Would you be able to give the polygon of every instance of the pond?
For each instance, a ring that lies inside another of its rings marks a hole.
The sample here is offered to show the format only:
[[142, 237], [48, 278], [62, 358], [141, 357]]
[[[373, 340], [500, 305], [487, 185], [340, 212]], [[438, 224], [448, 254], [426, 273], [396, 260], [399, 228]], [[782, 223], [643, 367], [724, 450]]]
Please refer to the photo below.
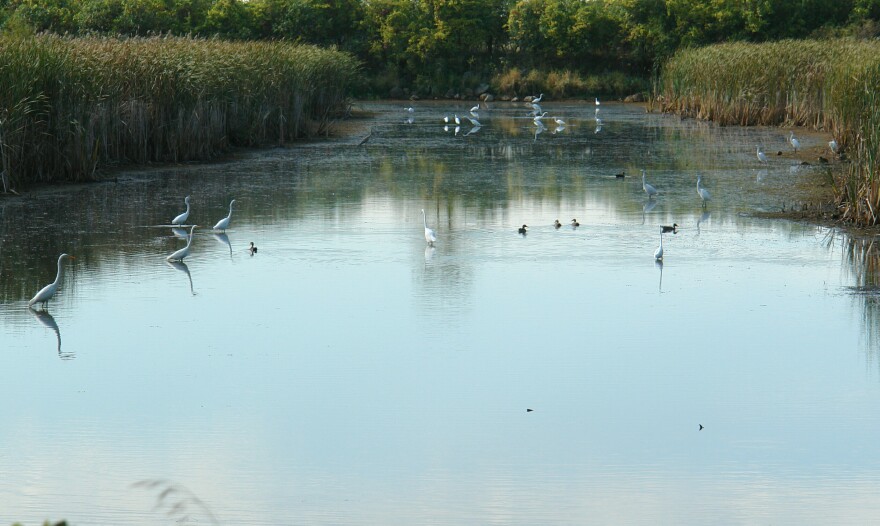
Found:
[[[759, 217], [758, 212], [809, 205], [808, 188], [829, 183], [825, 167], [801, 165], [789, 152], [784, 130], [726, 128], [654, 114], [634, 105], [546, 103], [543, 131], [521, 103], [479, 108], [479, 128], [465, 118], [458, 131], [443, 118], [467, 115], [472, 103], [446, 102], [368, 105], [371, 136], [341, 138], [246, 154], [225, 162], [124, 172], [114, 182], [45, 190], [0, 202], [0, 417], [0, 524], [66, 519], [72, 524], [612, 524], [869, 523], [880, 514], [880, 363], [875, 302], [863, 288], [876, 282], [876, 250], [827, 227]], [[70, 253], [58, 292], [43, 313], [27, 309], [28, 299], [54, 278], [60, 253]], [[187, 232], [168, 227], [191, 195], [192, 253], [179, 265], [164, 258], [185, 245]], [[679, 228], [663, 236], [663, 264], [654, 260], [662, 224]], [[226, 234], [211, 231], [236, 199]], [[803, 135], [804, 147], [819, 150], [827, 137]], [[696, 190], [697, 176], [712, 197], [704, 206]], [[639, 170], [660, 194], [647, 198]], [[775, 154], [762, 164], [754, 153], [758, 145]], [[433, 248], [424, 241], [425, 223], [437, 233]]]

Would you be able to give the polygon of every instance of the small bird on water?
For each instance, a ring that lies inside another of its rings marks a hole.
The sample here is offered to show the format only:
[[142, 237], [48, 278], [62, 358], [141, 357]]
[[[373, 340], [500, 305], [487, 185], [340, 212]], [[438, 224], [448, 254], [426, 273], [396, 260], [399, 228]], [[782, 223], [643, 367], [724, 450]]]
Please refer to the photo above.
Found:
[[250, 245], [248, 249], [251, 254], [252, 255], [256, 254], [258, 250], [259, 249], [255, 246], [254, 242], [250, 242]]
[[518, 233], [523, 235], [527, 234], [527, 228], [528, 228], [526, 224], [524, 224], [518, 229]]
[[533, 412], [534, 410], [530, 408], [528, 408], [527, 407], [526, 412]]
[[699, 429], [700, 431], [704, 429], [704, 427], [701, 423], [699, 426]]
[[575, 217], [571, 221], [571, 225], [576, 228], [580, 226], [580, 224]]
[[554, 223], [554, 227], [557, 229], [559, 229], [562, 225], [561, 223], [557, 218]]
[[673, 225], [671, 226], [665, 225], [661, 225], [661, 232], [664, 233], [673, 232], [673, 234], [677, 234], [677, 227], [678, 227], [677, 223], [673, 223]]

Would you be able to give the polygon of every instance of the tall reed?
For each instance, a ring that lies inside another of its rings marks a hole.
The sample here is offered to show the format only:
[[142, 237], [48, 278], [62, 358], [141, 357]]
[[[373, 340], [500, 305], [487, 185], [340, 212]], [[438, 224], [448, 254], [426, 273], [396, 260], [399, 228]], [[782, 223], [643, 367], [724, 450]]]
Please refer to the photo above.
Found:
[[880, 219], [880, 96], [880, 41], [828, 40], [784, 41], [760, 44], [732, 43], [679, 51], [664, 67], [659, 85], [664, 110], [729, 124], [748, 125], [781, 125], [804, 126], [830, 132], [852, 159], [837, 187], [839, 202], [844, 219], [863, 225], [876, 225]]
[[0, 37], [0, 182], [4, 190], [33, 182], [90, 180], [98, 167], [123, 163], [172, 162], [212, 158], [234, 146], [277, 143], [325, 132], [333, 112], [340, 108], [359, 71], [355, 59], [346, 53], [283, 42], [231, 42], [180, 37], [160, 37], [121, 39], [94, 37], [82, 38], [42, 35], [26, 38]]

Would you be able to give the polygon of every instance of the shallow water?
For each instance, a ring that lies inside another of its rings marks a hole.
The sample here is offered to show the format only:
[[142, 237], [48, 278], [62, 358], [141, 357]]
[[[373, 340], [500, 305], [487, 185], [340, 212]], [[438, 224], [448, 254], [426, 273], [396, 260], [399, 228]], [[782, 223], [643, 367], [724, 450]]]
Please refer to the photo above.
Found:
[[[868, 523], [880, 512], [879, 393], [875, 303], [852, 289], [873, 282], [873, 248], [858, 252], [844, 235], [824, 228], [754, 216], [807, 200], [800, 190], [829, 180], [824, 169], [796, 166], [780, 130], [725, 128], [649, 114], [634, 106], [603, 104], [598, 133], [593, 105], [542, 104], [569, 126], [539, 133], [521, 105], [494, 106], [480, 115], [481, 128], [444, 129], [443, 115], [465, 114], [470, 104], [418, 103], [411, 118], [398, 104], [373, 105], [372, 137], [361, 147], [357, 137], [245, 155], [231, 162], [124, 173], [113, 183], [39, 192], [0, 203], [0, 398], [0, 523], [67, 519], [72, 524], [371, 524]], [[185, 266], [167, 264], [164, 257], [185, 244], [166, 224], [183, 209], [183, 196], [192, 195], [195, 238]], [[46, 314], [31, 313], [25, 302], [52, 278], [61, 251], [75, 255]], [[226, 237], [209, 232], [234, 197], [236, 204]], [[660, 225], [676, 222], [680, 231], [664, 236], [664, 264], [654, 264]], [[761, 166], [753, 152], [757, 144], [786, 153]], [[661, 195], [648, 201], [637, 176], [642, 167]], [[421, 209], [439, 238], [434, 248], [425, 246]], [[714, 198], [703, 209], [696, 192], [697, 173]]]

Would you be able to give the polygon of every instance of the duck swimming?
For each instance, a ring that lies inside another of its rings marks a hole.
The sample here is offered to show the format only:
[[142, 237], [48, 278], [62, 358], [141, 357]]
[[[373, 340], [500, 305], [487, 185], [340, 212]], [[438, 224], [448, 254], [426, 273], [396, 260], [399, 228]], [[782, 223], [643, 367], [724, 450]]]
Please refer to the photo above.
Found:
[[665, 225], [661, 225], [661, 233], [665, 233], [672, 232], [675, 234], [677, 233], [677, 229], [678, 225], [674, 222], [672, 226]]
[[527, 232], [527, 228], [528, 228], [526, 224], [524, 224], [518, 229], [518, 233], [521, 234], [525, 235]]
[[557, 218], [554, 223], [554, 227], [557, 229], [559, 229], [562, 225], [562, 224]]
[[580, 224], [574, 217], [571, 221], [571, 225], [576, 228], [576, 227], [580, 226]]

